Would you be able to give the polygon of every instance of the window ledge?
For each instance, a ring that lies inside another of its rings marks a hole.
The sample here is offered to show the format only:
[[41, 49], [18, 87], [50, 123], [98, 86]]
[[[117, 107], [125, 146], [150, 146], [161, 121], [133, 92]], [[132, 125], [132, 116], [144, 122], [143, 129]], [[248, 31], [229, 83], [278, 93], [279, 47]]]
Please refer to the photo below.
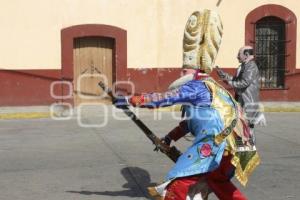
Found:
[[260, 90], [287, 90], [291, 89], [288, 87], [284, 87], [286, 88], [260, 88]]

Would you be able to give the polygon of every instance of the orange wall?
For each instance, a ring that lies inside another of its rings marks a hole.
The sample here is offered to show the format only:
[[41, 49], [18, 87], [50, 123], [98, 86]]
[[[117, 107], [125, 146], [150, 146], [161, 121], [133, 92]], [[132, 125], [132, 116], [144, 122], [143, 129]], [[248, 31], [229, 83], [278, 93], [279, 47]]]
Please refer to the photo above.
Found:
[[[61, 69], [61, 42], [60, 31], [64, 28], [80, 24], [105, 24], [121, 28], [127, 31], [127, 37], [128, 43], [127, 48], [128, 68], [151, 68], [180, 67], [182, 62], [182, 42], [184, 26], [190, 14], [194, 11], [206, 8], [218, 10], [224, 25], [224, 32], [222, 45], [216, 63], [222, 67], [236, 67], [238, 64], [235, 57], [240, 46], [244, 45], [245, 29], [245, 18], [250, 11], [264, 4], [279, 4], [288, 8], [296, 14], [300, 13], [300, 3], [295, 0], [262, 0], [258, 1], [248, 0], [224, 0], [217, 6], [218, 0], [113, 0], [90, 0], [86, 1], [78, 0], [15, 0], [11, 1], [3, 1], [0, 8], [0, 18], [1, 34], [0, 41], [1, 45], [0, 52], [0, 68], [11, 69]], [[298, 40], [296, 49], [300, 49], [300, 40]], [[299, 60], [300, 54], [297, 54], [297, 61]]]

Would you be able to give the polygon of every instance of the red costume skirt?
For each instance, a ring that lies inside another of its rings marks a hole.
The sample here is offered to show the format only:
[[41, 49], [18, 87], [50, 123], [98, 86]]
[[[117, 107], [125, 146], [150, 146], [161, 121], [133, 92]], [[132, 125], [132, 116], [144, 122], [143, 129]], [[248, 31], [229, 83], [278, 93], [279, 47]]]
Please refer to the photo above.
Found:
[[231, 179], [231, 175], [235, 167], [231, 163], [231, 156], [223, 156], [220, 166], [212, 172], [196, 176], [185, 177], [176, 179], [170, 183], [167, 187], [167, 191], [164, 200], [185, 200], [187, 196], [190, 186], [192, 186], [202, 179], [205, 180], [210, 189], [221, 200], [248, 200], [233, 184], [230, 180]]

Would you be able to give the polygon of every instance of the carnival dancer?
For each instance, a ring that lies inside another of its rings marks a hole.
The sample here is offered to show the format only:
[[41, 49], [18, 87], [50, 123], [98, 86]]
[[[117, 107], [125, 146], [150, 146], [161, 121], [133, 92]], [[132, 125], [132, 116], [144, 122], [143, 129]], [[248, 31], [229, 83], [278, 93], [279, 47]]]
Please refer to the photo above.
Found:
[[170, 106], [176, 104], [182, 104], [184, 112], [185, 118], [177, 127], [164, 137], [163, 141], [168, 145], [173, 140], [175, 141], [189, 132], [194, 136], [194, 140], [192, 144], [179, 158], [176, 163], [168, 173], [165, 178], [165, 182], [155, 187], [148, 188], [150, 195], [157, 199], [171, 200], [207, 199], [208, 195], [211, 191], [215, 193], [218, 198], [222, 200], [244, 200], [247, 198], [229, 181], [234, 174], [243, 185], [247, 183], [248, 177], [254, 169], [259, 163], [259, 158], [250, 136], [250, 132], [239, 105], [229, 93], [209, 76], [220, 45], [222, 33], [222, 24], [218, 14], [209, 10], [195, 11], [190, 17], [185, 27], [183, 45], [183, 62], [182, 77], [175, 81], [171, 84], [168, 91], [164, 93], [151, 93], [129, 98], [121, 97], [116, 101], [117, 105], [128, 105], [148, 107], [152, 107]]

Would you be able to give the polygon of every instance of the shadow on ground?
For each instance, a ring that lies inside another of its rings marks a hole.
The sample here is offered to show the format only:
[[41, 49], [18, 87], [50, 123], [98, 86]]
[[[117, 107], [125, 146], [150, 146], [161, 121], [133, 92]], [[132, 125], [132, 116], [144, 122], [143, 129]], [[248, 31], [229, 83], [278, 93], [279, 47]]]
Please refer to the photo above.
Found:
[[156, 185], [156, 183], [151, 183], [151, 179], [149, 174], [148, 171], [138, 167], [126, 167], [121, 170], [121, 173], [127, 182], [122, 186], [125, 190], [113, 191], [88, 191], [84, 190], [80, 191], [67, 191], [65, 192], [71, 193], [75, 193], [83, 195], [93, 195], [114, 196], [123, 197], [121, 196], [132, 197], [143, 197], [149, 199], [150, 199], [148, 194], [147, 193], [147, 187]]

